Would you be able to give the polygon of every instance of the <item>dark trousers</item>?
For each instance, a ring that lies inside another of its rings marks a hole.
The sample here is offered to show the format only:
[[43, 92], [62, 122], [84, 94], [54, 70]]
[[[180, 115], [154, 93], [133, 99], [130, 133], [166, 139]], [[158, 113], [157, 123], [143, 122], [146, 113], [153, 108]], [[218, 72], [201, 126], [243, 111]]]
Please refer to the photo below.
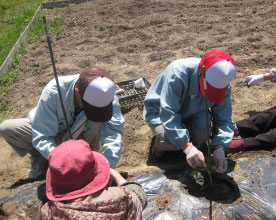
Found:
[[240, 136], [243, 138], [246, 150], [270, 150], [276, 147], [276, 106], [274, 106], [274, 107], [265, 111], [258, 113], [257, 114], [246, 119], [241, 120], [237, 122], [236, 123], [237, 126], [239, 131]]

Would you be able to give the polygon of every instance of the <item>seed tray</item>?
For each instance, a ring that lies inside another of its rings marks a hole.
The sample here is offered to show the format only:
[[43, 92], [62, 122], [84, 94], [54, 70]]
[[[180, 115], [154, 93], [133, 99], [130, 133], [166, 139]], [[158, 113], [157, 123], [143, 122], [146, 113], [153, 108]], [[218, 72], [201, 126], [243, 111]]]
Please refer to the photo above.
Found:
[[136, 88], [134, 85], [134, 81], [140, 78], [138, 78], [134, 79], [125, 81], [119, 82], [117, 84], [118, 87], [124, 90], [122, 93], [116, 95], [118, 96], [120, 105], [123, 110], [131, 108], [135, 106], [143, 106], [144, 102], [144, 99], [147, 93], [149, 88], [152, 85], [144, 78], [142, 78], [144, 82], [145, 86], [146, 87], [140, 88]]

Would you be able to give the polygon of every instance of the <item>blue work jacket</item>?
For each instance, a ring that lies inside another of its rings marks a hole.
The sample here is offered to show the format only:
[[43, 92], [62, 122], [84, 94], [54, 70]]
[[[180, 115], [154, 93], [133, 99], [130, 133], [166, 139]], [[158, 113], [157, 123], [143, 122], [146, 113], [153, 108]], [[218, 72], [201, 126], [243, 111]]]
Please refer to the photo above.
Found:
[[[145, 98], [143, 116], [145, 121], [150, 124], [155, 125], [162, 124], [164, 127], [166, 136], [170, 142], [179, 148], [184, 144], [191, 141], [190, 140], [189, 132], [185, 124], [188, 121], [192, 121], [199, 129], [205, 129], [207, 124], [206, 119], [206, 109], [204, 97], [201, 95], [199, 87], [199, 74], [197, 70], [200, 62], [200, 58], [189, 58], [176, 60], [167, 66], [163, 73], [159, 75], [151, 86]], [[231, 85], [229, 85], [226, 91], [225, 97], [221, 103], [213, 103], [208, 101], [209, 117], [209, 123], [212, 124], [212, 136], [211, 145], [214, 146], [221, 145], [228, 147], [233, 137], [234, 123], [232, 120], [231, 91]]]

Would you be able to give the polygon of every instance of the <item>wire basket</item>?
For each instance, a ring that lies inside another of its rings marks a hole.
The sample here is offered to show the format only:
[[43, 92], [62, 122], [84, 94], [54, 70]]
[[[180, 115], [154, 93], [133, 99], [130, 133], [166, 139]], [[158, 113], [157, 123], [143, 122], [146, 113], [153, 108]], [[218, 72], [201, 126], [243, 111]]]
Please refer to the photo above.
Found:
[[137, 79], [130, 80], [119, 82], [118, 81], [117, 85], [123, 92], [117, 94], [118, 99], [119, 97], [119, 102], [121, 107], [121, 111], [124, 112], [125, 112], [137, 106], [141, 108], [142, 108], [144, 104], [144, 100], [149, 88], [152, 85], [144, 78], [142, 78], [145, 85], [144, 87], [140, 88], [136, 88], [133, 82], [141, 78], [137, 78]]

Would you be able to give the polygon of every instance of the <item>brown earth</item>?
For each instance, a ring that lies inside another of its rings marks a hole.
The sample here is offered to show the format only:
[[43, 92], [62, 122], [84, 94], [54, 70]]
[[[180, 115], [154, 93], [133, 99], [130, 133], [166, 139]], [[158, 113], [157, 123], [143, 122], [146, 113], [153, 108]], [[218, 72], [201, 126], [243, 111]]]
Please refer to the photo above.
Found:
[[[233, 119], [237, 120], [247, 117], [252, 114], [269, 108], [275, 105], [275, 85], [268, 82], [253, 86], [248, 88], [243, 85], [242, 81], [247, 75], [267, 72], [276, 65], [276, 25], [275, 18], [276, 2], [268, 0], [237, 0], [227, 1], [219, 0], [213, 1], [197, 0], [118, 0], [114, 1], [100, 0], [96, 0], [75, 6], [51, 10], [50, 14], [46, 17], [49, 24], [56, 19], [65, 21], [61, 24], [61, 33], [57, 35], [51, 34], [52, 46], [59, 75], [66, 75], [78, 73], [92, 65], [96, 65], [110, 72], [117, 82], [144, 77], [151, 83], [165, 68], [169, 63], [176, 59], [194, 56], [199, 58], [207, 51], [213, 48], [218, 48], [226, 51], [234, 57], [238, 70], [238, 74], [232, 84]], [[42, 90], [48, 81], [54, 77], [46, 38], [43, 34], [36, 43], [26, 45], [26, 54], [21, 56], [20, 72], [14, 84], [9, 87], [9, 94], [1, 94], [0, 98], [7, 100], [11, 111], [7, 117], [11, 118], [26, 117], [28, 113], [36, 104]], [[148, 161], [148, 156], [152, 135], [148, 127], [142, 118], [142, 112], [140, 108], [135, 108], [128, 112], [124, 113], [125, 123], [122, 157], [118, 165], [118, 170], [128, 172], [130, 177], [155, 170], [178, 168], [184, 165], [181, 161], [165, 161], [159, 164]], [[16, 155], [4, 140], [0, 137], [0, 188], [10, 187], [21, 179], [27, 178], [30, 165], [28, 157], [21, 158]], [[271, 155], [275, 157], [276, 151], [265, 151], [245, 152], [227, 156], [232, 160], [242, 157], [252, 157], [263, 154]]]

